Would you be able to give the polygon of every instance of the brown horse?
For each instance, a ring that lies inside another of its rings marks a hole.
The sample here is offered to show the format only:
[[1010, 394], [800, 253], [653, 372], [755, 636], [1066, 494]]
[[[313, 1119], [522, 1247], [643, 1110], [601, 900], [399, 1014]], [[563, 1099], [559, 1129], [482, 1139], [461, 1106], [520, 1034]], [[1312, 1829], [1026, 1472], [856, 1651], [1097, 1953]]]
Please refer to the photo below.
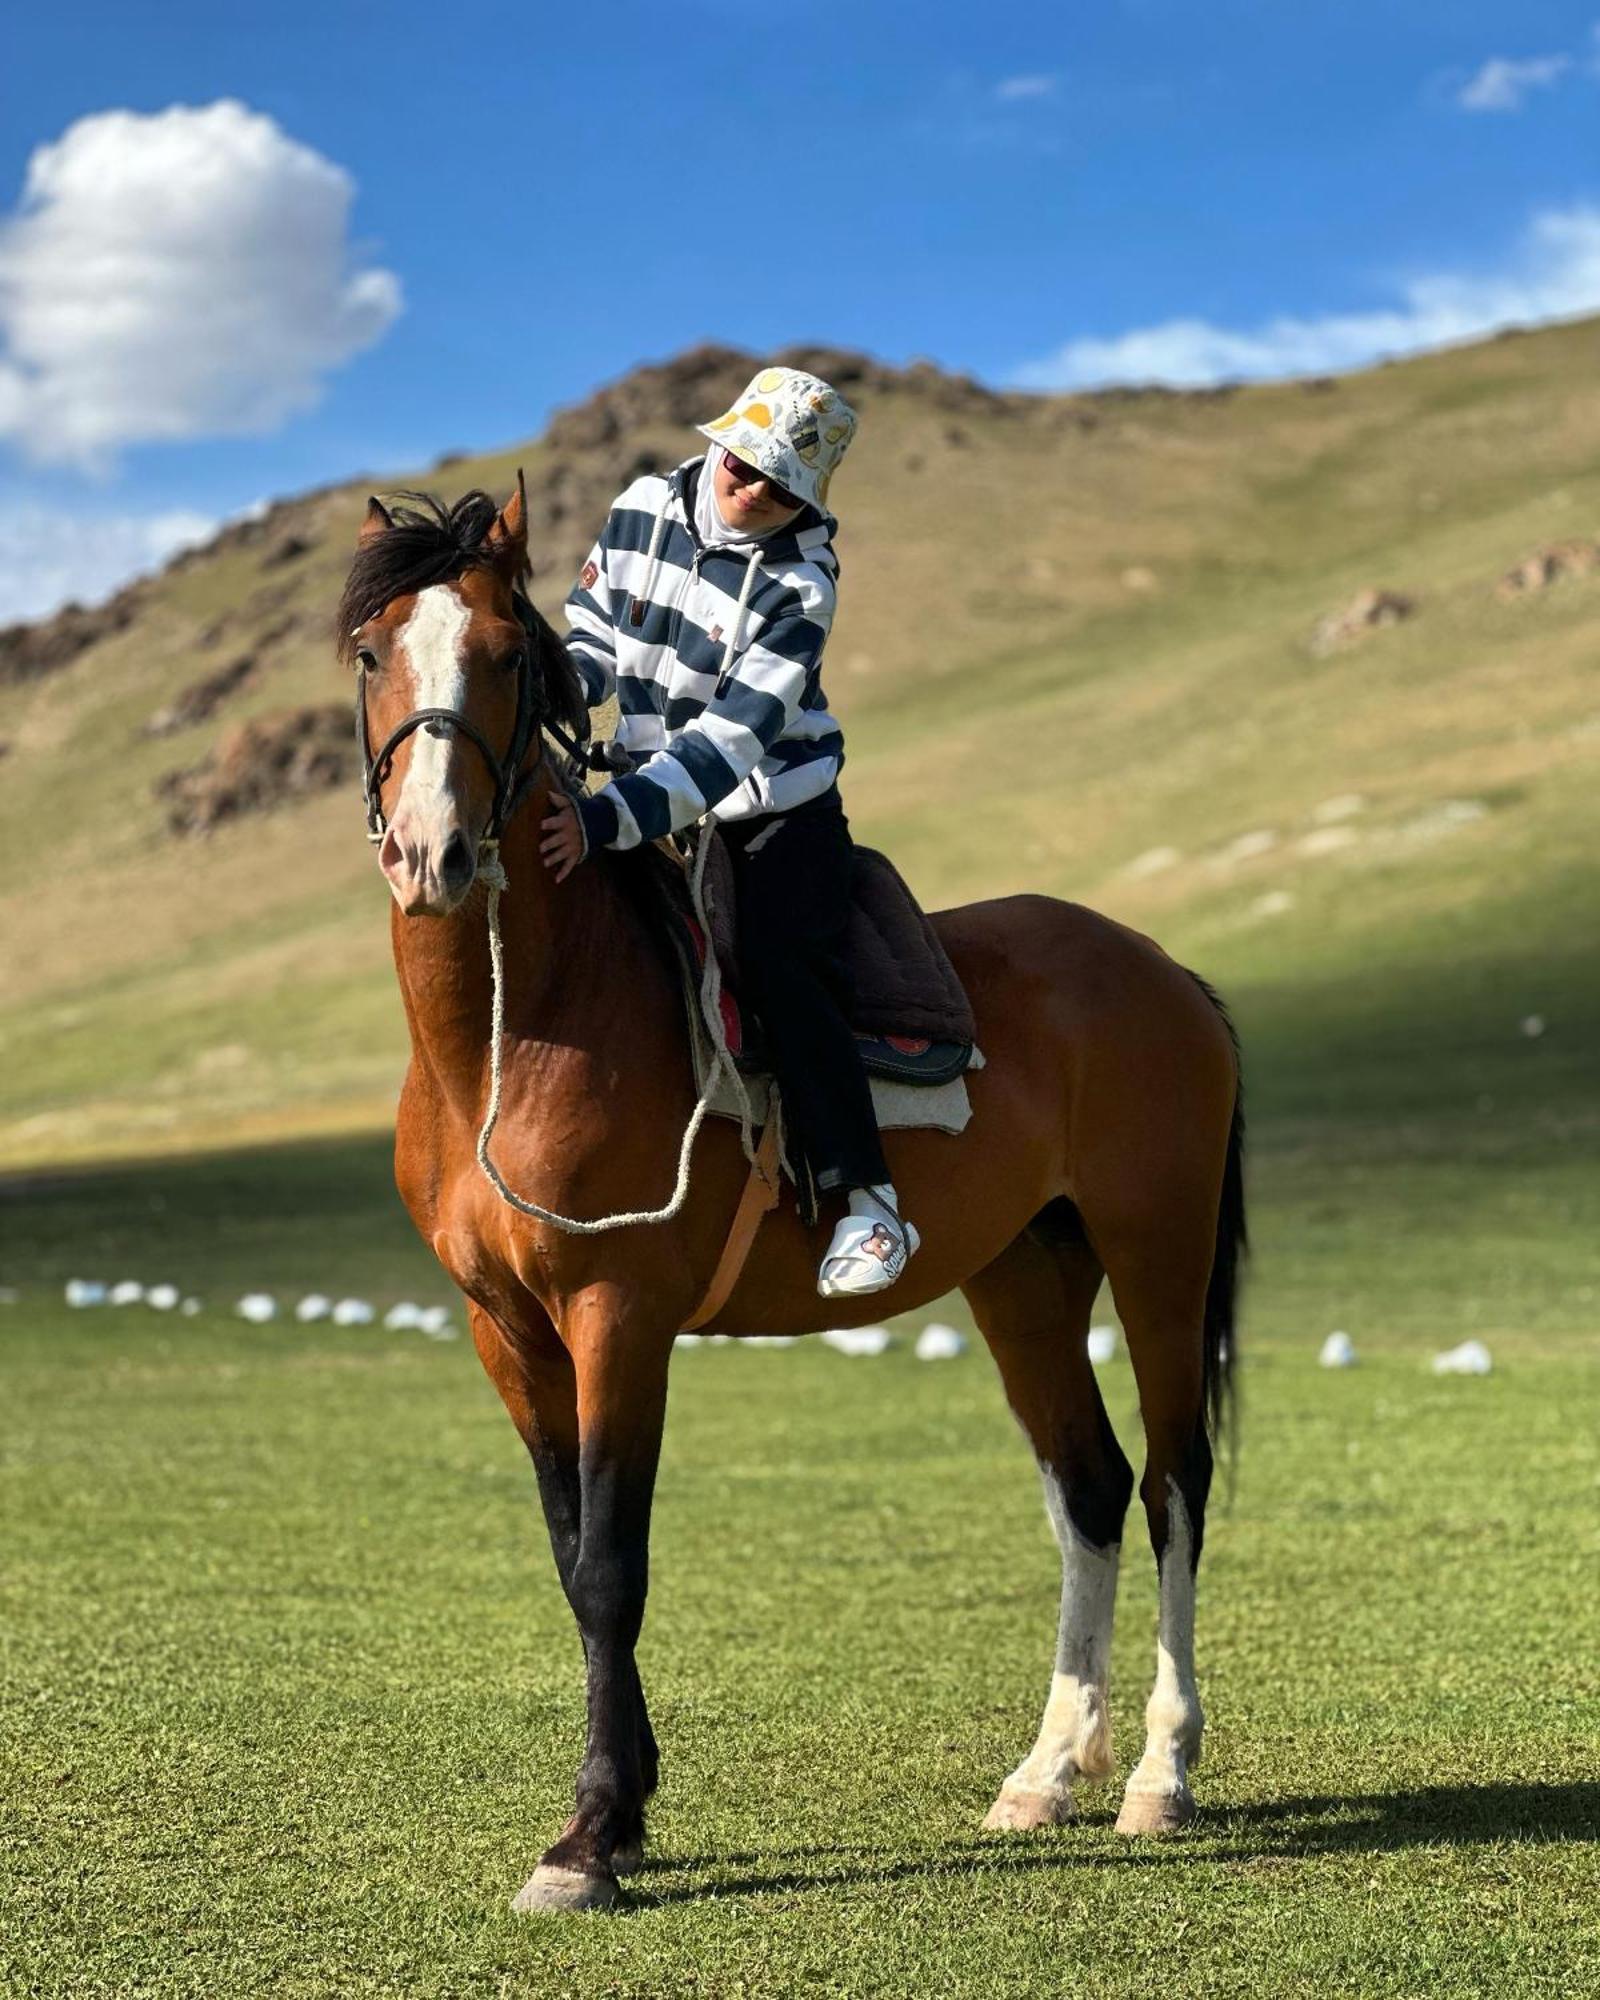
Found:
[[[341, 609], [341, 649], [357, 665], [371, 817], [393, 896], [392, 944], [413, 1047], [396, 1130], [397, 1181], [416, 1226], [468, 1300], [477, 1350], [533, 1459], [561, 1584], [580, 1628], [587, 1662], [588, 1731], [573, 1815], [517, 1899], [518, 1909], [591, 1907], [618, 1899], [617, 1875], [638, 1864], [659, 1759], [634, 1658], [646, 1600], [648, 1530], [674, 1339], [707, 1288], [747, 1176], [736, 1130], [722, 1122], [697, 1139], [689, 1200], [671, 1223], [583, 1237], [558, 1232], [506, 1206], [473, 1157], [488, 1086], [491, 984], [479, 856], [484, 836], [501, 835], [505, 964], [504, 1104], [495, 1161], [512, 1187], [569, 1216], [593, 1217], [662, 1204], [694, 1094], [681, 992], [627, 875], [639, 857], [591, 858], [558, 887], [539, 860], [539, 825], [554, 774], [538, 725], [582, 722], [580, 686], [559, 639], [520, 595], [528, 564], [520, 485], [503, 510], [473, 494], [447, 512], [419, 496], [393, 516], [371, 501]], [[970, 1076], [973, 1117], [962, 1135], [897, 1130], [886, 1137], [893, 1178], [924, 1247], [889, 1293], [849, 1304], [819, 1299], [814, 1277], [834, 1216], [807, 1230], [791, 1200], [770, 1215], [714, 1328], [749, 1335], [861, 1323], [963, 1289], [1041, 1468], [1063, 1576], [1054, 1674], [1037, 1742], [1003, 1784], [985, 1825], [1023, 1829], [1072, 1819], [1077, 1782], [1113, 1772], [1106, 1683], [1120, 1538], [1134, 1477], [1112, 1431], [1085, 1348], [1090, 1311], [1103, 1278], [1110, 1280], [1137, 1380], [1147, 1454], [1140, 1488], [1160, 1578], [1159, 1648], [1144, 1751], [1127, 1784], [1118, 1825], [1129, 1834], [1167, 1831], [1189, 1820], [1203, 1720], [1193, 1672], [1194, 1581], [1232, 1338], [1236, 1271], [1244, 1240], [1238, 1065], [1233, 1037], [1214, 995], [1145, 938], [1075, 905], [1021, 895], [944, 912], [934, 920], [971, 997], [987, 1065]]]

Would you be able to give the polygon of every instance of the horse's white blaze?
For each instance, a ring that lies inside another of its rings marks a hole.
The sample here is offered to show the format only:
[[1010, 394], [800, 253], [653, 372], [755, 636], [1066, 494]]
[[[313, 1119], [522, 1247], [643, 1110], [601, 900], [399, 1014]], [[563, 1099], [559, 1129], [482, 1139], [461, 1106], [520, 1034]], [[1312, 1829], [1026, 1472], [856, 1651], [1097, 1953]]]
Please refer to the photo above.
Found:
[[[471, 613], [451, 584], [443, 583], [423, 589], [398, 637], [413, 676], [413, 708], [445, 708], [461, 711], [466, 699], [466, 677], [463, 644]], [[451, 801], [447, 785], [450, 759], [457, 741], [454, 731], [434, 732], [426, 724], [412, 735], [410, 761], [401, 795], [401, 804], [425, 820]]]
[[1055, 1668], [1038, 1737], [1028, 1756], [1005, 1781], [1000, 1799], [1049, 1801], [1067, 1817], [1076, 1780], [1107, 1776], [1113, 1767], [1108, 1701], [1110, 1648], [1120, 1552], [1119, 1544], [1096, 1550], [1083, 1540], [1071, 1522], [1057, 1481], [1047, 1468], [1044, 1472], [1046, 1504], [1062, 1555], [1062, 1588]]
[[1142, 1759], [1128, 1782], [1128, 1794], [1188, 1799], [1188, 1769], [1199, 1760], [1204, 1721], [1194, 1673], [1195, 1580], [1192, 1556], [1193, 1538], [1186, 1506], [1175, 1482], [1168, 1479], [1168, 1540], [1159, 1565], [1160, 1595], [1156, 1681], [1146, 1709], [1146, 1744]]

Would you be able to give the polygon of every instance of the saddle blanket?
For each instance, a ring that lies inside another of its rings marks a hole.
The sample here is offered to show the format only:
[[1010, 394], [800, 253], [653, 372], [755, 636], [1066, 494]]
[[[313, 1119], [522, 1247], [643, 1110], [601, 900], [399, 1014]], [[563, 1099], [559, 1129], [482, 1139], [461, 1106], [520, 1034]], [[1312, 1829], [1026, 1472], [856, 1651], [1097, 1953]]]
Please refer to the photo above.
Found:
[[[970, 1003], [937, 932], [892, 862], [879, 851], [859, 844], [854, 847], [851, 903], [846, 951], [854, 984], [852, 1020], [869, 1067], [931, 1085], [959, 1072], [976, 1033]], [[705, 885], [712, 932], [727, 995], [738, 995], [738, 918], [735, 876], [725, 843], [713, 832]], [[706, 947], [684, 899], [684, 916], [701, 955]], [[735, 999], [733, 1028], [743, 1034]], [[741, 1044], [729, 1039], [737, 1055]]]
[[[973, 1115], [964, 1072], [985, 1066], [974, 1040], [971, 1007], [936, 933], [891, 862], [871, 849], [859, 849], [850, 955], [857, 974], [857, 1007], [853, 1023], [880, 1130], [927, 1129], [958, 1135]], [[698, 1091], [704, 1088], [715, 1054], [699, 1005], [707, 941], [688, 904], [682, 867], [673, 863], [668, 882], [669, 933], [679, 960]], [[721, 988], [721, 1028], [759, 1128], [768, 1120], [772, 1083], [758, 1035], [753, 1037], [735, 990]], [[736, 978], [736, 916], [731, 868], [719, 841], [713, 849], [706, 884], [714, 945], [725, 979]], [[711, 1114], [738, 1121], [741, 1110], [738, 1083], [723, 1071], [708, 1105]], [[782, 1169], [798, 1183], [795, 1164], [784, 1147]], [[802, 1189], [802, 1210], [814, 1206], [814, 1190]]]
[[[908, 1082], [869, 1071], [869, 1082], [879, 1130], [928, 1129], [959, 1135], [973, 1115], [964, 1072], [985, 1067], [982, 1051], [973, 1045], [961, 1072], [938, 1084]], [[691, 1034], [697, 1091], [703, 1088], [713, 1062], [713, 1051], [700, 1010], [697, 984], [685, 973], [685, 999]], [[741, 1079], [750, 1099], [754, 1124], [759, 1128], [767, 1122], [772, 1079], [763, 1072], [742, 1072]], [[737, 1086], [723, 1071], [709, 1105], [710, 1114], [738, 1121], [741, 1113]], [[791, 1180], [796, 1176], [786, 1151], [782, 1163]]]

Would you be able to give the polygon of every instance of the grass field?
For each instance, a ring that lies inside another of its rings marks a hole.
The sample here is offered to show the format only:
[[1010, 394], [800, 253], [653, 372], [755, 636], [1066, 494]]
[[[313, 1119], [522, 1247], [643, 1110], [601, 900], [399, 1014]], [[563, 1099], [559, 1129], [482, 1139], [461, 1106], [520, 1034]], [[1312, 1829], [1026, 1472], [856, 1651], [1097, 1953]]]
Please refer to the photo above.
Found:
[[[1202, 1576], [1200, 1669], [1211, 1724], [1196, 1827], [1158, 1847], [1118, 1840], [1108, 1791], [1077, 1829], [980, 1837], [976, 1821], [1031, 1736], [1048, 1669], [1057, 1577], [1033, 1475], [980, 1348], [949, 1364], [847, 1360], [820, 1348], [691, 1350], [676, 1361], [643, 1659], [665, 1751], [652, 1862], [622, 1918], [513, 1919], [506, 1903], [563, 1816], [581, 1744], [581, 1659], [537, 1521], [531, 1471], [469, 1348], [376, 1331], [246, 1327], [221, 1309], [250, 1284], [441, 1296], [389, 1193], [384, 1145], [349, 1141], [14, 1187], [6, 1214], [7, 1271], [23, 1295], [0, 1311], [8, 1394], [3, 1467], [6, 1895], [0, 1991], [47, 1995], [673, 1994], [1589, 1994], [1600, 1981], [1597, 1576], [1600, 1518], [1593, 1242], [1558, 1219], [1583, 1196], [1577, 1161], [1519, 1189], [1516, 1176], [1326, 1158], [1267, 1137], [1257, 1163], [1259, 1268], [1245, 1351], [1243, 1441], [1233, 1502], [1216, 1508]], [[1154, 1578], [1137, 1531], [1124, 1576], [1113, 1698], [1124, 1775], [1136, 1750], [1153, 1646]], [[195, 1321], [59, 1306], [58, 1281], [86, 1272], [201, 1281], [212, 1305]], [[1426, 1357], [1471, 1330], [1497, 1359], [1489, 1379], [1433, 1378]], [[1335, 1323], [1353, 1331], [1362, 1366], [1321, 1373], [1315, 1345]], [[1135, 1436], [1132, 1377], [1120, 1359], [1104, 1375], [1123, 1436]]]

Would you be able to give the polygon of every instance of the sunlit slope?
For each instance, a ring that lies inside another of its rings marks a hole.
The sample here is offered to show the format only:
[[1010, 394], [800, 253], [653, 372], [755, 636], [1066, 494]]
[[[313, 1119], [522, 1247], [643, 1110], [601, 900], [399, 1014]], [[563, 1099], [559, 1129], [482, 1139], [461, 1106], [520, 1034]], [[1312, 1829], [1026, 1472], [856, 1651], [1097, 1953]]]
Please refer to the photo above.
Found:
[[[1406, 363], [1321, 387], [1049, 401], [948, 397], [925, 375], [863, 397], [864, 430], [841, 483], [843, 596], [827, 681], [850, 734], [845, 796], [858, 832], [890, 847], [931, 905], [1030, 886], [1078, 897], [1146, 928], [1233, 994], [1253, 1047], [1259, 1113], [1286, 1146], [1300, 1127], [1359, 1150], [1381, 1118], [1387, 1145], [1556, 1149], [1592, 1143], [1600, 1005], [1592, 835], [1600, 751], [1600, 579], [1575, 579], [1512, 602], [1495, 597], [1499, 575], [1532, 547], [1600, 529], [1600, 330], [1587, 322]], [[168, 837], [151, 786], [244, 716], [349, 694], [325, 637], [365, 484], [300, 502], [286, 518], [306, 550], [263, 568], [278, 541], [221, 546], [152, 584], [133, 626], [37, 684], [0, 691], [0, 837], [8, 862], [0, 883], [0, 1152], [40, 1160], [383, 1121], [392, 1108], [404, 1037], [388, 964], [386, 905], [352, 796], [327, 796], [187, 842]], [[201, 674], [284, 624], [257, 683], [202, 727], [158, 741], [139, 736], [148, 715]], [[1413, 595], [1418, 615], [1325, 659], [1307, 644], [1315, 620], [1371, 583]], [[520, 461], [539, 491], [568, 472], [545, 445], [452, 464], [428, 484], [503, 488]], [[689, 450], [693, 435], [650, 422], [587, 456], [585, 491], [620, 482], [641, 452]], [[585, 524], [571, 523], [539, 594], [553, 610]]]

